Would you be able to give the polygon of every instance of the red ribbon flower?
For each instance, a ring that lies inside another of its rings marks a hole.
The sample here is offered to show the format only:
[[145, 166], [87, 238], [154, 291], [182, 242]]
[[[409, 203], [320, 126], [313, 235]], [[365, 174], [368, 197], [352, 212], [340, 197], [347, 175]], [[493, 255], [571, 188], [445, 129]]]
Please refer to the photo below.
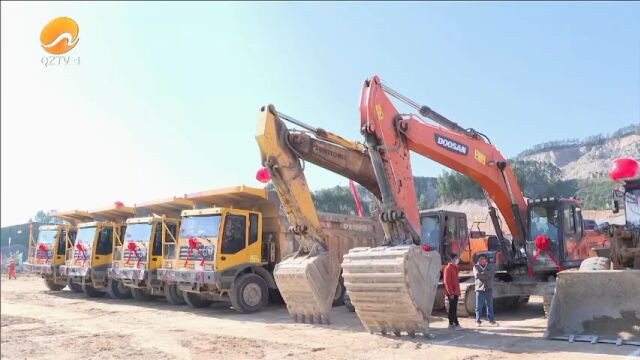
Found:
[[204, 255], [201, 252], [197, 238], [191, 236], [188, 240], [189, 247], [189, 251], [183, 267], [186, 267], [191, 255], [193, 250], [197, 250], [199, 255], [203, 258], [201, 258], [200, 266], [203, 266], [205, 261]]
[[40, 256], [35, 256], [38, 258], [42, 258], [43, 255], [45, 259], [45, 263], [48, 263], [49, 258], [48, 255], [47, 250], [44, 244], [43, 245], [42, 243], [38, 245], [38, 249], [40, 252]]
[[131, 259], [131, 254], [133, 253], [137, 258], [136, 268], [138, 268], [141, 260], [141, 258], [138, 253], [137, 250], [137, 245], [133, 242], [128, 242], [128, 243], [127, 247], [129, 251], [128, 258], [126, 262], [128, 265]]
[[537, 249], [534, 254], [529, 265], [528, 270], [528, 276], [533, 278], [533, 271], [532, 267], [535, 262], [537, 257], [543, 252], [547, 254], [557, 267], [559, 272], [563, 270], [561, 265], [553, 255], [548, 249], [551, 243], [550, 238], [545, 235], [538, 235], [536, 238], [534, 243]]
[[82, 253], [83, 257], [83, 261], [81, 266], [84, 267], [85, 263], [85, 262], [87, 259], [86, 252], [83, 245], [81, 243], [77, 243], [76, 246], [77, 250], [78, 250]]

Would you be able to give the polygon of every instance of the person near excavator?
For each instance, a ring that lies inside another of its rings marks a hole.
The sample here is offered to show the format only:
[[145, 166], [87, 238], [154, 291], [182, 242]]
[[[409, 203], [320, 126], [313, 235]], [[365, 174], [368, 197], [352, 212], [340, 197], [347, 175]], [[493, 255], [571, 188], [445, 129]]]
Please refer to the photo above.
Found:
[[487, 319], [491, 325], [497, 325], [497, 324], [494, 318], [493, 303], [493, 288], [494, 267], [489, 263], [486, 255], [482, 254], [479, 257], [478, 261], [474, 266], [473, 270], [475, 281], [476, 303], [475, 311], [476, 319], [476, 326], [480, 326], [482, 312], [486, 305]]
[[449, 261], [443, 272], [443, 279], [445, 290], [445, 294], [448, 298], [449, 304], [448, 316], [449, 320], [449, 328], [459, 330], [461, 329], [457, 315], [457, 304], [461, 293], [459, 283], [459, 273], [458, 269], [459, 257], [455, 254], [451, 254]]

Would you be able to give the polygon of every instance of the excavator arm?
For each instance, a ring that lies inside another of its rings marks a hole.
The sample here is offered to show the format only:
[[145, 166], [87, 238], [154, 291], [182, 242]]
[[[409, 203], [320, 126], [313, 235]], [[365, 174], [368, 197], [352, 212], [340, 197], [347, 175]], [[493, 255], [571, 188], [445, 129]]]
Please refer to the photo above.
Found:
[[[349, 141], [329, 132], [312, 127], [276, 111], [272, 104], [262, 108], [260, 112], [256, 137], [260, 149], [263, 165], [267, 168], [291, 226], [290, 231], [300, 245], [298, 252], [277, 264], [274, 270], [274, 277], [289, 311], [296, 321], [307, 322], [328, 322], [328, 317], [340, 273], [339, 262], [327, 251], [326, 236], [322, 229], [304, 173], [304, 161], [306, 160], [356, 181], [375, 194], [379, 194], [375, 176], [366, 149], [362, 144]], [[303, 127], [307, 132], [291, 131], [286, 127], [283, 119]]]
[[[419, 243], [420, 222], [410, 159], [410, 151], [420, 154], [458, 172], [468, 176], [477, 182], [496, 205], [504, 217], [507, 226], [519, 246], [524, 246], [526, 210], [526, 203], [512, 170], [500, 152], [479, 133], [471, 129], [465, 129], [425, 106], [420, 106], [381, 83], [379, 77], [375, 76], [364, 82], [360, 100], [361, 130], [365, 137], [382, 196], [382, 220], [387, 223], [385, 234], [391, 243]], [[400, 114], [393, 105], [387, 94], [397, 98], [415, 108], [423, 115], [439, 123], [444, 128], [426, 123], [415, 115]]]

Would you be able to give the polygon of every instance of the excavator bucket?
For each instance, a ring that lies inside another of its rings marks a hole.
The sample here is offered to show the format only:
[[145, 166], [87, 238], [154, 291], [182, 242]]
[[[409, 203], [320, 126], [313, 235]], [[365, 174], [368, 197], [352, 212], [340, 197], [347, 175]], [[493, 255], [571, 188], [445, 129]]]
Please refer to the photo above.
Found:
[[405, 332], [412, 336], [419, 332], [428, 337], [429, 322], [438, 284], [441, 262], [439, 253], [435, 251], [424, 251], [417, 245], [402, 245], [402, 246], [367, 248], [353, 248], [344, 258], [342, 263], [344, 283], [352, 304], [363, 325], [369, 332], [392, 333], [398, 336]]
[[566, 271], [558, 273], [556, 292], [553, 298], [549, 315], [545, 336], [550, 339], [574, 341], [581, 341], [640, 345], [640, 270], [595, 270], [591, 271]]
[[277, 285], [290, 313], [296, 322], [321, 323], [329, 324], [329, 315], [340, 275], [340, 268], [336, 257], [327, 251], [312, 256], [306, 255], [293, 255], [285, 259], [275, 266], [274, 277]]

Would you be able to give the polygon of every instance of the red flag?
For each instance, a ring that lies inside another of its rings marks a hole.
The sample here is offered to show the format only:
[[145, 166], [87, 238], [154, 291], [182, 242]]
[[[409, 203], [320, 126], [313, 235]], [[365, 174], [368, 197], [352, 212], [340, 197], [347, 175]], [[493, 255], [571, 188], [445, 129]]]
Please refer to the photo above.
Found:
[[349, 186], [355, 201], [356, 209], [357, 213], [359, 217], [363, 217], [362, 208], [361, 203], [360, 203], [357, 191], [355, 184], [353, 180], [349, 180]]

